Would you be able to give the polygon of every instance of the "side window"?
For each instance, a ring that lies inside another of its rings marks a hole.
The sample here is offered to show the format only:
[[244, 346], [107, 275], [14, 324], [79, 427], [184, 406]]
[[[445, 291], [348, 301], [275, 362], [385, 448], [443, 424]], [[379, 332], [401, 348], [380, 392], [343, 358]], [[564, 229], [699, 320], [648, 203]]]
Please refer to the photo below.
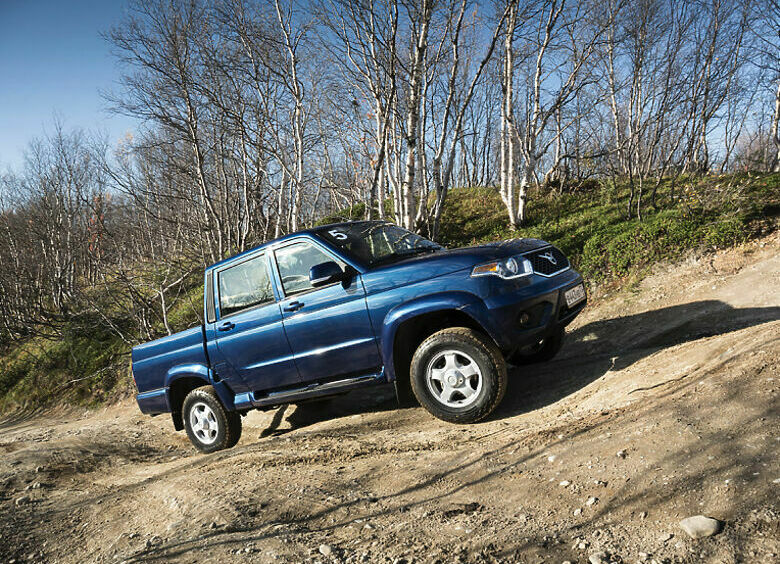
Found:
[[306, 291], [312, 288], [309, 277], [310, 267], [329, 261], [335, 261], [344, 269], [344, 264], [326, 253], [308, 241], [301, 241], [278, 249], [275, 253], [280, 276], [285, 294], [290, 295]]
[[274, 299], [266, 263], [265, 256], [261, 255], [219, 272], [218, 278], [219, 283], [220, 312], [222, 317], [250, 307], [273, 301]]

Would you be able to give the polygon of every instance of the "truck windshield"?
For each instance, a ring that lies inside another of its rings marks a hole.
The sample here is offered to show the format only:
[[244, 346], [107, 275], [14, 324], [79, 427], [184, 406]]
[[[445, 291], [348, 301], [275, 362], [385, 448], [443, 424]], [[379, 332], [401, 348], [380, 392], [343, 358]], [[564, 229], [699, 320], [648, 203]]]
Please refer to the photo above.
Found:
[[389, 223], [363, 222], [356, 222], [324, 228], [318, 234], [330, 243], [354, 256], [361, 262], [370, 267], [399, 260], [413, 255], [434, 252], [443, 247], [416, 234]]

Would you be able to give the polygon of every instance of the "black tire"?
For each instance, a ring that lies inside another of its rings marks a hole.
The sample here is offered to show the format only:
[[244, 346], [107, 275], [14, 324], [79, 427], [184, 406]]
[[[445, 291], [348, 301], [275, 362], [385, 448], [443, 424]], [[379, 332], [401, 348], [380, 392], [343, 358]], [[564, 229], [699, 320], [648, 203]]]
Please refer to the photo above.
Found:
[[510, 356], [508, 361], [515, 366], [534, 364], [548, 361], [555, 357], [562, 347], [565, 335], [565, 328], [559, 328], [554, 333], [537, 343], [521, 348]]
[[[185, 429], [189, 439], [196, 448], [203, 453], [209, 453], [235, 446], [241, 437], [242, 427], [240, 413], [226, 411], [212, 386], [204, 386], [193, 390], [185, 397], [182, 409], [182, 415]], [[200, 426], [195, 422], [199, 419], [208, 421], [208, 427]], [[199, 415], [193, 414], [195, 410]]]
[[[468, 328], [456, 327], [438, 331], [423, 341], [419, 346], [413, 356], [410, 369], [410, 380], [414, 394], [422, 406], [437, 418], [454, 423], [473, 423], [483, 419], [493, 412], [503, 398], [507, 385], [507, 374], [506, 365], [500, 350], [489, 338], [478, 332]], [[441, 398], [448, 394], [439, 382], [429, 378], [429, 369], [441, 371], [445, 374], [451, 373], [458, 387], [448, 389], [455, 394], [448, 397], [453, 403], [464, 402], [463, 406], [446, 404]], [[456, 369], [448, 369], [447, 358], [454, 352], [456, 365], [471, 366], [472, 362], [476, 364], [480, 373], [463, 379]], [[464, 380], [469, 387], [470, 398], [459, 391], [464, 388]], [[475, 391], [472, 384], [481, 380], [481, 384]], [[435, 368], [442, 361], [446, 362], [443, 368]]]

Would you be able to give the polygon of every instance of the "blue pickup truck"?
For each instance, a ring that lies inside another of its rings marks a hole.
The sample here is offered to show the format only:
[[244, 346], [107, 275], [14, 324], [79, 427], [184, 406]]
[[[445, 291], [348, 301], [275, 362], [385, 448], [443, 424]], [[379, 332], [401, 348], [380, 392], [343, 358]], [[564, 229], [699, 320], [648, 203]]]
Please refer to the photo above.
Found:
[[175, 430], [185, 429], [191, 442], [203, 453], [235, 446], [241, 435], [241, 417], [249, 411], [328, 397], [373, 384], [394, 382], [399, 397], [414, 398], [435, 417], [454, 423], [472, 423], [487, 417], [501, 401], [507, 385], [506, 363], [525, 364], [551, 359], [561, 347], [565, 328], [585, 306], [586, 297], [582, 279], [557, 248], [537, 239], [516, 239], [473, 247], [450, 250], [393, 224], [381, 221], [358, 221], [317, 227], [283, 237], [206, 268], [204, 288], [204, 324], [133, 348], [132, 367], [140, 410], [147, 414], [171, 413]]

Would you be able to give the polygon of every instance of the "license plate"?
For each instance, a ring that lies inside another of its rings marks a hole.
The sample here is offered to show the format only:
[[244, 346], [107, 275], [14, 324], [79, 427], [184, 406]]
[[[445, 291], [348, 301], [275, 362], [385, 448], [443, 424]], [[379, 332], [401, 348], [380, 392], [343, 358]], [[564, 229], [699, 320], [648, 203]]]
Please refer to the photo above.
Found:
[[585, 297], [585, 293], [584, 286], [580, 284], [566, 291], [564, 295], [566, 303], [569, 308], [583, 300]]

